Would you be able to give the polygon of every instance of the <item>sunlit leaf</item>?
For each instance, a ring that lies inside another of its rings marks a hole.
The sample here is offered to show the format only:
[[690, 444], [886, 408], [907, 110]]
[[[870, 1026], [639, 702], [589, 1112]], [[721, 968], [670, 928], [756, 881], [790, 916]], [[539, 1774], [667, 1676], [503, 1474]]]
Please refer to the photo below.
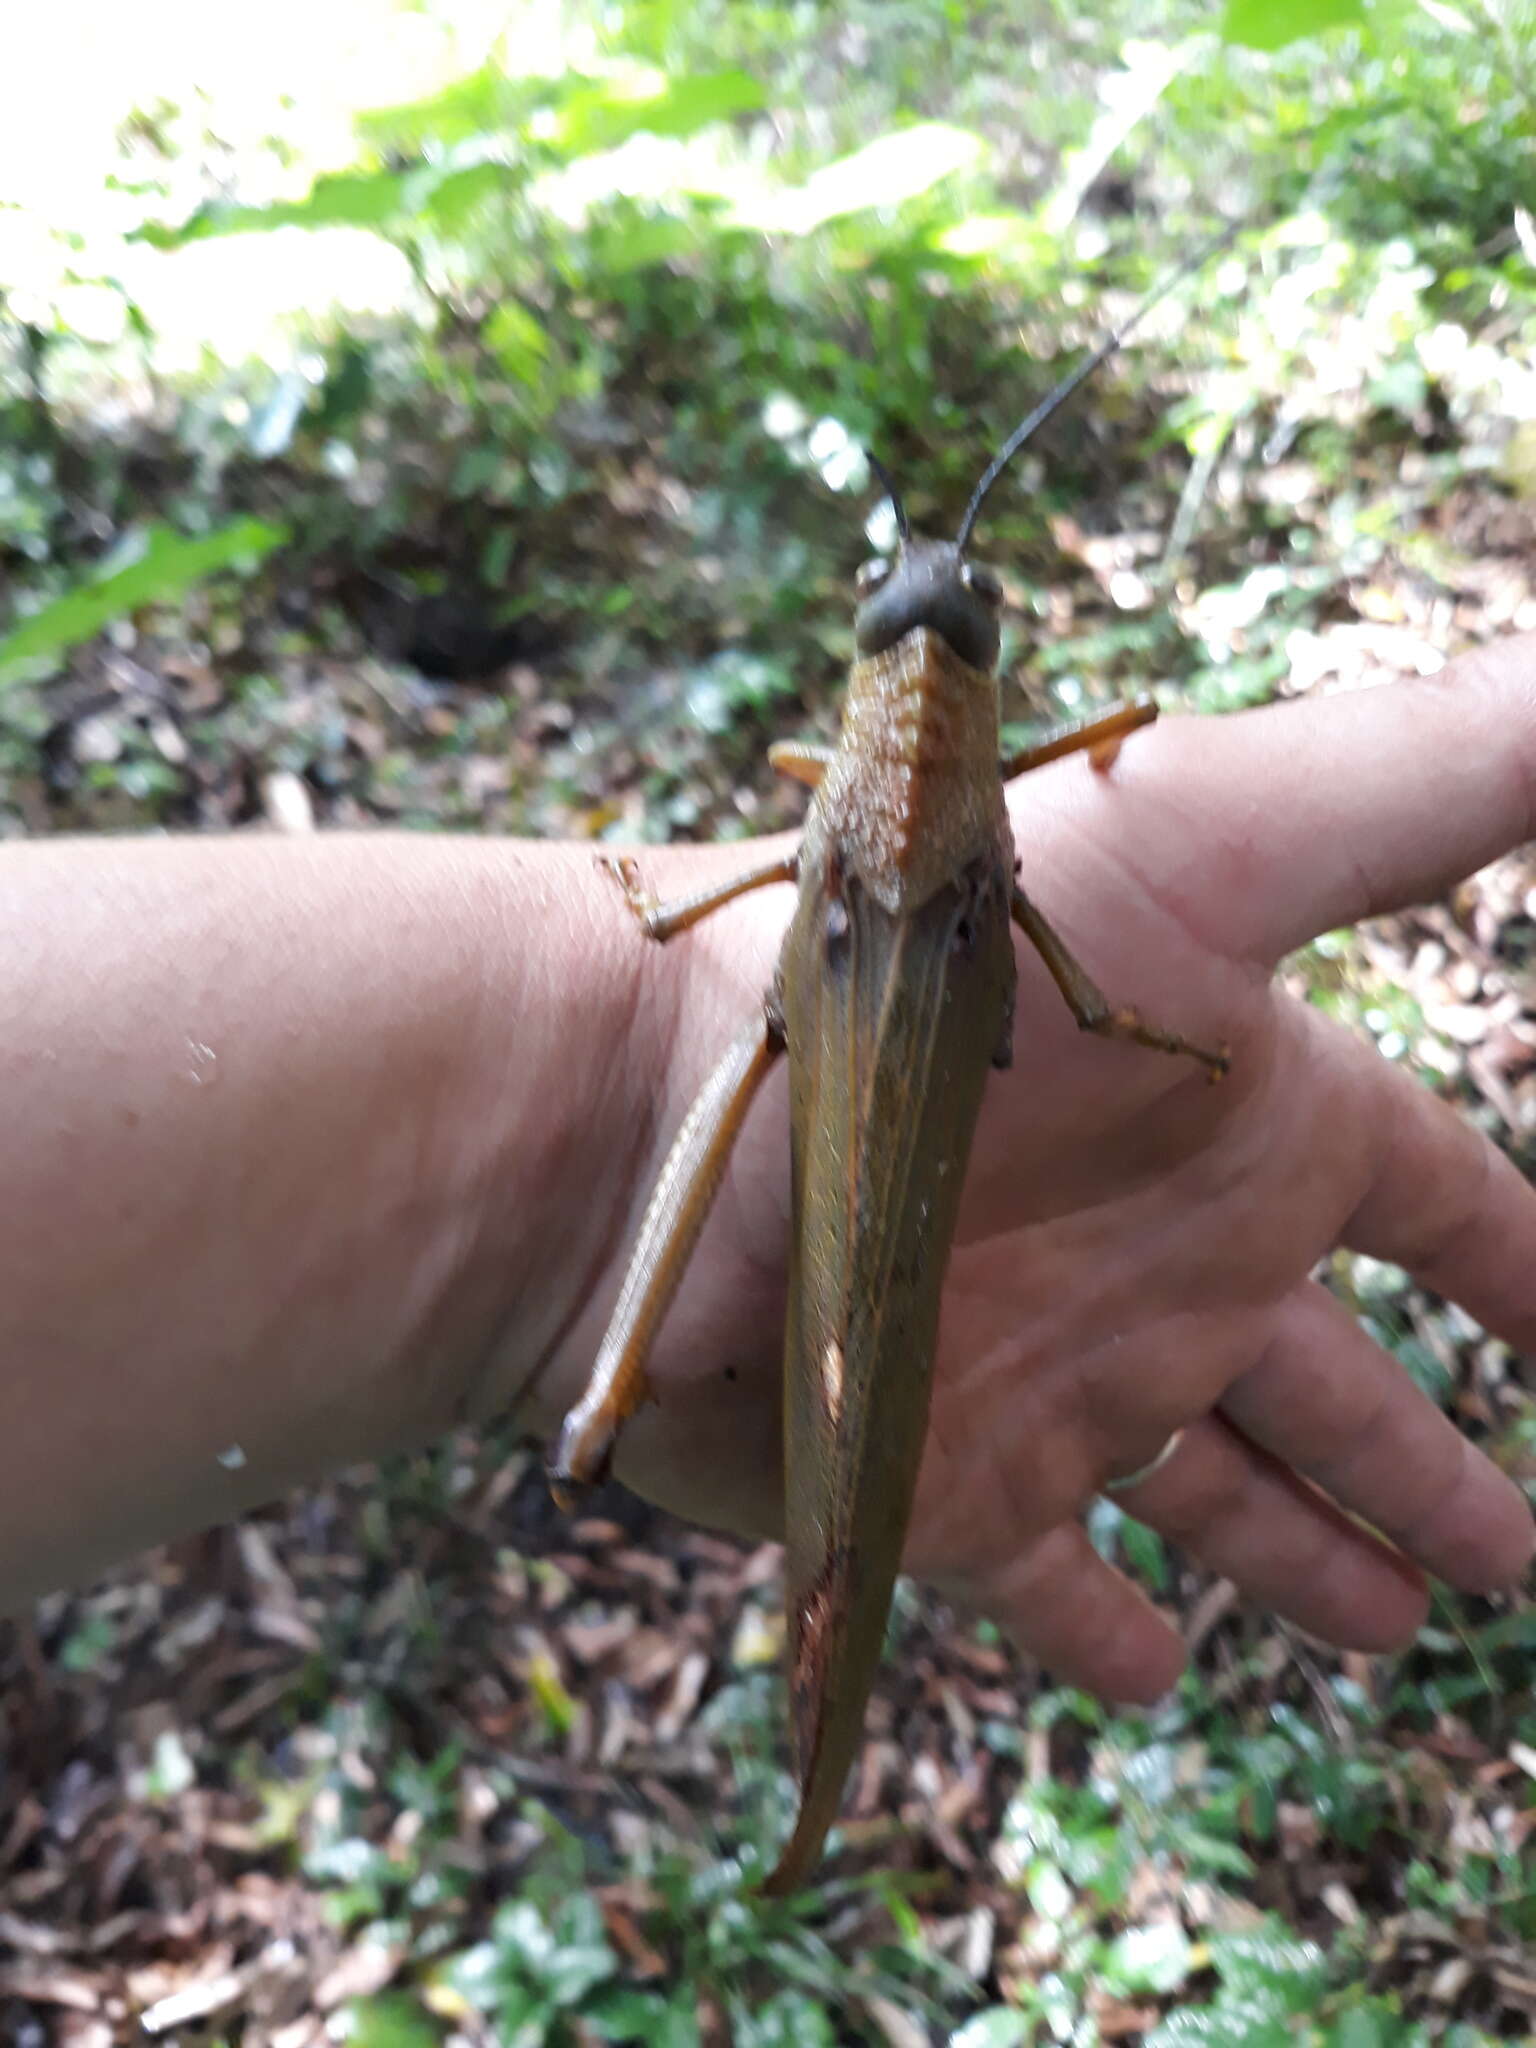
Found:
[[930, 245], [939, 253], [965, 261], [982, 261], [1029, 270], [1053, 256], [1059, 248], [1059, 240], [1041, 228], [1034, 217], [1019, 211], [1000, 210], [975, 213], [942, 228], [933, 234]]
[[420, 99], [367, 111], [356, 119], [362, 138], [380, 147], [420, 147], [423, 143], [451, 144], [477, 136], [505, 131], [523, 122], [534, 109], [587, 82], [577, 74], [510, 78], [498, 64], [490, 64]]
[[1224, 1984], [1255, 1998], [1272, 2001], [1288, 2013], [1304, 2013], [1313, 2007], [1328, 1983], [1328, 1962], [1321, 1949], [1311, 1942], [1296, 1939], [1277, 1921], [1257, 1932], [1216, 1936], [1210, 1944], [1212, 1962]]
[[575, 1721], [577, 1706], [562, 1681], [557, 1667], [547, 1651], [539, 1650], [529, 1660], [527, 1674], [530, 1687], [541, 1709], [547, 1726], [554, 1735], [567, 1735]]
[[1298, 39], [1335, 27], [1361, 23], [1365, 17], [1364, 0], [1229, 0], [1220, 30], [1224, 41], [1266, 51], [1277, 50]]
[[1102, 1965], [1103, 1980], [1110, 1990], [1125, 1997], [1145, 1993], [1164, 1995], [1179, 1988], [1189, 1976], [1194, 1965], [1195, 1949], [1183, 1929], [1175, 1920], [1126, 1929], [1109, 1947]]
[[1033, 2030], [1030, 2018], [1015, 2008], [997, 2006], [977, 2013], [949, 2036], [948, 2048], [1018, 2048], [1030, 2039]]
[[569, 98], [552, 125], [548, 139], [569, 156], [582, 156], [613, 149], [640, 132], [672, 138], [687, 136], [712, 123], [762, 107], [764, 91], [760, 82], [740, 70], [724, 70], [669, 79], [648, 71], [630, 74], [592, 86]]
[[221, 569], [253, 566], [288, 537], [284, 527], [254, 519], [242, 519], [206, 535], [189, 539], [158, 523], [135, 533], [130, 548], [115, 550], [99, 574], [31, 614], [0, 641], [0, 685], [94, 635], [111, 622], [148, 604], [169, 601]]
[[533, 382], [548, 356], [549, 344], [544, 328], [523, 306], [510, 299], [497, 306], [487, 318], [482, 329], [482, 339], [506, 372], [524, 382]]
[[742, 209], [739, 216], [765, 231], [805, 234], [838, 218], [872, 208], [893, 209], [922, 195], [960, 171], [973, 169], [985, 155], [986, 145], [978, 135], [946, 124], [930, 122], [892, 131], [813, 173], [803, 185], [776, 193], [767, 190]]
[[522, 173], [512, 164], [495, 160], [482, 160], [448, 172], [420, 197], [416, 211], [450, 234], [459, 233], [483, 206], [510, 193], [521, 183]]
[[127, 237], [169, 251], [202, 240], [249, 232], [268, 232], [287, 225], [310, 229], [345, 226], [376, 230], [410, 206], [412, 171], [347, 171], [320, 177], [304, 198], [261, 206], [245, 206], [214, 203], [199, 208], [179, 226], [148, 222]]
[[702, 234], [720, 232], [702, 207], [694, 206], [692, 219], [663, 214], [615, 225], [605, 221], [593, 222], [590, 243], [594, 261], [607, 276], [615, 277], [672, 260], [697, 248]]

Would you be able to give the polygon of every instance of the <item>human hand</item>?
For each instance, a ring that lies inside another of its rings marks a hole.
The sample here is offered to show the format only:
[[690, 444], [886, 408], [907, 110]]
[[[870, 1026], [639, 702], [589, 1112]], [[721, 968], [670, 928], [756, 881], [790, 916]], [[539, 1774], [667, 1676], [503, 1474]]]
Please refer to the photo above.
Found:
[[[1073, 758], [1035, 772], [1009, 792], [1025, 886], [1111, 997], [1198, 1041], [1231, 1047], [1231, 1078], [1214, 1088], [1188, 1063], [1078, 1034], [1037, 961], [1022, 956], [1014, 1067], [988, 1081], [945, 1293], [930, 1428], [905, 1565], [1000, 1619], [1057, 1674], [1116, 1698], [1153, 1699], [1176, 1677], [1183, 1649], [1171, 1626], [1089, 1544], [1078, 1511], [1116, 1475], [1138, 1474], [1182, 1430], [1157, 1468], [1116, 1494], [1120, 1505], [1304, 1628], [1337, 1643], [1382, 1650], [1410, 1639], [1426, 1608], [1425, 1572], [1474, 1590], [1509, 1582], [1529, 1561], [1534, 1535], [1526, 1502], [1310, 1275], [1336, 1244], [1396, 1262], [1517, 1347], [1536, 1344], [1536, 1195], [1475, 1128], [1356, 1039], [1273, 986], [1277, 960], [1317, 933], [1429, 897], [1532, 834], [1536, 797], [1536, 637], [1470, 655], [1433, 679], [1218, 719], [1172, 719], [1129, 740], [1108, 777]], [[782, 1513], [777, 1449], [787, 1228], [787, 1119], [781, 1073], [754, 1108], [690, 1273], [650, 1359], [654, 1403], [631, 1422], [617, 1454], [621, 1476], [683, 1512], [737, 1528], [774, 1531]], [[669, 1143], [689, 1094], [768, 981], [786, 899], [774, 890], [653, 953], [651, 983], [672, 1022], [668, 1101], [657, 1106], [656, 1146]], [[742, 847], [647, 856], [647, 880], [667, 895], [751, 863]], [[563, 1347], [546, 1398], [570, 1395], [590, 1361], [613, 1291], [601, 1285]]]

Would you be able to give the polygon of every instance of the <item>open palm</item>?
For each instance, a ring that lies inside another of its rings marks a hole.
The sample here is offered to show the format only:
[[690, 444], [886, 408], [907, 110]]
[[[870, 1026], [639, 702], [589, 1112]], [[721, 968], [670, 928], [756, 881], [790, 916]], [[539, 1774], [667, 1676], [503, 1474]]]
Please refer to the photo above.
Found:
[[[1473, 1128], [1365, 1046], [1274, 986], [1276, 961], [1315, 934], [1429, 896], [1530, 835], [1536, 774], [1536, 639], [1525, 638], [1417, 683], [1216, 720], [1174, 719], [1131, 739], [1108, 777], [1076, 757], [1037, 771], [1010, 792], [1024, 884], [1112, 999], [1232, 1055], [1231, 1077], [1213, 1087], [1190, 1062], [1078, 1034], [1037, 961], [1022, 956], [1014, 1067], [989, 1081], [946, 1289], [931, 1423], [906, 1565], [1001, 1619], [1057, 1672], [1114, 1697], [1152, 1698], [1175, 1677], [1183, 1651], [1173, 1630], [1089, 1545], [1078, 1512], [1105, 1483], [1130, 1476], [1119, 1503], [1303, 1627], [1333, 1641], [1378, 1650], [1411, 1636], [1425, 1609], [1424, 1571], [1471, 1589], [1506, 1583], [1528, 1562], [1534, 1535], [1525, 1501], [1310, 1276], [1338, 1243], [1396, 1262], [1517, 1346], [1536, 1343], [1536, 1194]], [[655, 1402], [634, 1419], [617, 1468], [637, 1488], [705, 1521], [773, 1532], [781, 1519], [778, 1432], [787, 1233], [787, 1109], [780, 1073], [754, 1108], [691, 1270], [651, 1357]], [[664, 1146], [702, 1073], [767, 982], [787, 899], [775, 889], [656, 952], [649, 973], [673, 1030], [656, 1143]], [[648, 878], [668, 892], [752, 860], [740, 846], [648, 858]], [[612, 1290], [574, 1328], [545, 1398], [558, 1402], [580, 1378]]]

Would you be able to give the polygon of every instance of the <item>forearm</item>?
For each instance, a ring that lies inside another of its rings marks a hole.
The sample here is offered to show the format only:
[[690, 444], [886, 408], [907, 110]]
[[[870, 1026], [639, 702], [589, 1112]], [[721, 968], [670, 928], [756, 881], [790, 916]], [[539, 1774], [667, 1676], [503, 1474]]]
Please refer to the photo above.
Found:
[[355, 839], [39, 843], [7, 849], [0, 864], [0, 1605], [79, 1577], [142, 1543], [222, 1519], [339, 1464], [421, 1441], [467, 1412], [499, 1407], [526, 1388], [606, 1281], [653, 1138], [647, 1108], [671, 1029], [663, 991], [585, 849], [382, 835]]

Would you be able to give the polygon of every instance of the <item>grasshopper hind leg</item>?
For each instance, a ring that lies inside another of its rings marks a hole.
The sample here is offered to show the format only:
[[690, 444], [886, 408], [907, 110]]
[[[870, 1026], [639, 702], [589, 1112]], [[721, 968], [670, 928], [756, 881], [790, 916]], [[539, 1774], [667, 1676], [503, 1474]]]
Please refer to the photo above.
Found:
[[548, 1462], [549, 1481], [558, 1504], [569, 1508], [577, 1491], [604, 1476], [621, 1429], [647, 1396], [646, 1360], [658, 1326], [682, 1279], [749, 1106], [784, 1045], [783, 1028], [771, 1003], [767, 1004], [733, 1043], [696, 1098], [667, 1157], [650, 1198], [611, 1321], [603, 1339], [588, 1387], [564, 1420]]

